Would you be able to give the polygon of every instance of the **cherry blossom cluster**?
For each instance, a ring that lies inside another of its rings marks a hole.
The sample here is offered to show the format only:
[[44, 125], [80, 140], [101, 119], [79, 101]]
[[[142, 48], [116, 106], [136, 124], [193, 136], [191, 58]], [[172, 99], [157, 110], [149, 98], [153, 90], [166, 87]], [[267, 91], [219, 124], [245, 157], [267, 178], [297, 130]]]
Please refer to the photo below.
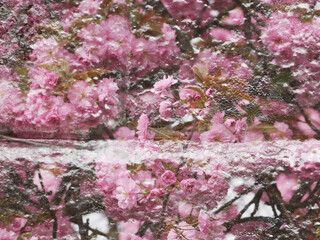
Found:
[[[0, 196], [3, 213], [0, 223], [0, 232], [2, 237], [7, 240], [15, 239], [19, 236], [27, 239], [48, 238], [54, 236], [59, 239], [76, 239], [77, 232], [83, 238], [96, 234], [111, 237], [113, 229], [95, 230], [90, 224], [86, 225], [79, 216], [95, 212], [104, 213], [112, 222], [117, 224], [117, 239], [193, 239], [224, 239], [231, 237], [238, 239], [256, 239], [271, 234], [300, 235], [304, 232], [309, 239], [317, 239], [317, 218], [319, 209], [316, 207], [320, 186], [319, 142], [315, 141], [288, 143], [284, 141], [275, 143], [268, 142], [212, 145], [186, 144], [185, 142], [165, 144], [158, 143], [148, 144], [137, 141], [124, 142], [116, 141], [110, 146], [96, 149], [96, 154], [92, 154], [92, 149], [81, 152], [81, 163], [77, 166], [62, 159], [69, 156], [65, 153], [50, 150], [36, 156], [37, 164], [21, 157], [12, 162], [2, 161], [3, 171], [0, 176], [1, 191]], [[45, 155], [57, 157], [54, 164], [41, 160]], [[245, 197], [248, 200], [236, 201]], [[12, 153], [5, 155], [12, 158]], [[248, 210], [250, 214], [244, 214]]]
[[[41, 1], [3, 1], [3, 40], [1, 44], [1, 125], [10, 129], [19, 137], [47, 137], [93, 139], [174, 139], [202, 141], [242, 142], [256, 140], [289, 139], [304, 139], [319, 136], [317, 80], [318, 75], [319, 35], [317, 31], [319, 23], [318, 12], [319, 5], [314, 0], [299, 4], [295, 1], [269, 1], [253, 2], [252, 7], [237, 1], [216, 1], [212, 3], [203, 1], [182, 2], [168, 1], [149, 3], [134, 1], [131, 5], [121, 1], [48, 1]], [[176, 8], [182, 9], [177, 13]]]
[[[319, 57], [320, 53], [320, 4], [314, 0], [218, 0], [214, 1], [194, 0], [186, 1], [164, 0], [151, 1], [97, 0], [1, 0], [0, 5], [0, 113], [1, 137], [11, 141], [24, 142], [23, 138], [48, 138], [90, 140], [104, 139], [117, 140], [115, 144], [129, 143], [130, 156], [137, 152], [139, 161], [124, 161], [121, 157], [124, 151], [118, 149], [117, 154], [85, 154], [81, 162], [89, 163], [84, 167], [70, 164], [54, 165], [42, 163], [32, 167], [28, 160], [19, 158], [20, 164], [0, 164], [0, 219], [0, 237], [6, 239], [36, 239], [36, 235], [48, 239], [92, 238], [98, 235], [122, 240], [161, 239], [224, 239], [228, 237], [238, 239], [256, 239], [276, 234], [281, 239], [317, 239], [320, 234], [318, 223], [320, 183], [319, 145], [309, 140], [320, 139]], [[110, 227], [108, 233], [92, 228], [81, 217], [99, 211], [107, 215]], [[261, 153], [265, 142], [275, 140], [306, 140], [304, 148], [294, 149], [270, 145]], [[164, 139], [185, 144], [181, 147], [169, 146], [177, 155], [166, 157], [167, 150], [158, 146]], [[239, 155], [225, 156], [223, 146], [231, 146]], [[237, 200], [248, 195], [252, 197], [243, 207]], [[269, 207], [270, 215], [261, 215], [260, 206]], [[211, 154], [213, 143], [221, 147], [217, 154]], [[145, 150], [148, 157], [141, 159]]]

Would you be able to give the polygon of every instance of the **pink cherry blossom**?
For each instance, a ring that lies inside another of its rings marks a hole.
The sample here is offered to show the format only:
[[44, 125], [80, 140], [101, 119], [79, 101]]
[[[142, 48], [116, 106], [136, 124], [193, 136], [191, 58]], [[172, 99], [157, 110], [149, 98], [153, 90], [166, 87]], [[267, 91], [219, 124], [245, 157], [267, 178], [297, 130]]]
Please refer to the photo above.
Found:
[[279, 133], [271, 133], [270, 135], [273, 140], [278, 139], [289, 139], [291, 138], [293, 133], [291, 129], [290, 129], [288, 125], [282, 122], [277, 122], [277, 120], [274, 124], [275, 128], [276, 128], [281, 132]]
[[159, 81], [154, 84], [154, 90], [157, 92], [161, 92], [166, 90], [171, 86], [177, 82], [178, 81], [174, 79], [173, 76], [167, 76], [169, 77], [164, 77], [163, 79]]
[[149, 199], [147, 200], [151, 200], [159, 197], [164, 195], [166, 192], [164, 189], [160, 188], [161, 189], [155, 188], [151, 190], [147, 198]]
[[160, 104], [159, 112], [162, 117], [166, 118], [170, 118], [172, 116], [173, 112], [171, 108], [172, 104], [171, 102], [167, 100], [168, 101], [162, 101]]
[[209, 131], [205, 132], [200, 135], [200, 140], [203, 142], [222, 141], [220, 142], [229, 143], [236, 142], [237, 139], [233, 133], [223, 125], [221, 124], [215, 124], [213, 125], [212, 125]]
[[132, 179], [124, 177], [121, 177], [116, 183], [117, 187], [116, 188], [113, 192], [113, 196], [118, 200], [118, 206], [123, 209], [127, 209], [129, 210], [136, 206], [138, 198], [138, 194], [141, 190], [139, 186]]
[[280, 174], [277, 178], [277, 186], [279, 190], [284, 201], [289, 201], [297, 189], [298, 187], [297, 177], [293, 175], [289, 176], [291, 175]]
[[187, 192], [185, 193], [190, 193], [194, 192], [197, 185], [197, 183], [196, 179], [190, 178], [192, 179], [185, 179], [180, 182], [180, 185], [183, 191]]
[[172, 171], [168, 170], [164, 172], [161, 176], [161, 180], [164, 185], [168, 186], [174, 184], [176, 181], [177, 180], [175, 175]]
[[59, 76], [56, 73], [52, 72], [49, 71], [43, 68], [37, 67], [33, 67], [35, 68], [31, 68], [28, 73], [30, 78], [31, 84], [30, 88], [33, 89], [43, 88], [46, 89], [52, 89], [57, 86], [56, 85], [58, 81]]
[[206, 213], [202, 210], [201, 209], [198, 217], [198, 219], [199, 225], [198, 225], [201, 232], [206, 233], [208, 233], [210, 231], [211, 223], [209, 214]]
[[102, 2], [102, 0], [82, 0], [78, 8], [83, 14], [91, 15], [96, 14], [99, 7]]
[[179, 92], [179, 96], [181, 100], [196, 100], [200, 98], [201, 97], [200, 93], [192, 89], [185, 88], [185, 89], [180, 90]]
[[129, 140], [135, 139], [135, 132], [134, 130], [130, 130], [128, 127], [122, 126], [124, 127], [120, 127], [114, 134], [114, 135], [116, 139]]
[[92, 112], [96, 112], [96, 108], [97, 108], [96, 102], [97, 94], [95, 88], [87, 82], [83, 81], [79, 81], [75, 83], [74, 83], [70, 90], [68, 94], [68, 98], [73, 105], [82, 110]]
[[155, 133], [154, 132], [150, 132], [148, 131], [149, 119], [147, 115], [146, 114], [142, 114], [139, 119], [138, 122], [137, 131], [138, 129], [138, 137], [140, 140], [144, 140], [153, 139], [155, 135]]

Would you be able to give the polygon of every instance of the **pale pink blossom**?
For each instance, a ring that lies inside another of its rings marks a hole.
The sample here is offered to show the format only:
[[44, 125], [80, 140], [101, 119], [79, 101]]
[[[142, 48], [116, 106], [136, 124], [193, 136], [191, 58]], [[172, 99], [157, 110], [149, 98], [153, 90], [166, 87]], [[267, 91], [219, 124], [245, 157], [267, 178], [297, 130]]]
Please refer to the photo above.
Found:
[[[180, 1], [174, 0], [162, 0], [163, 3], [167, 10], [169, 11], [170, 15], [177, 19], [188, 19], [195, 20], [198, 18], [203, 7], [204, 2], [201, 0], [200, 1], [194, 0], [184, 1], [178, 0]], [[179, 9], [179, 11], [176, 10]]]
[[169, 77], [164, 77], [163, 79], [159, 81], [154, 84], [154, 90], [157, 92], [161, 92], [166, 90], [171, 86], [177, 82], [178, 81], [174, 79], [173, 76], [167, 76]]
[[279, 190], [284, 201], [289, 201], [299, 186], [297, 176], [294, 175], [280, 174], [277, 178], [276, 180], [277, 186]]
[[[245, 135], [241, 138], [241, 142], [261, 141], [262, 141], [266, 140], [265, 139], [263, 132], [257, 129], [255, 130], [253, 130], [247, 131]], [[256, 117], [255, 117], [253, 122], [250, 127], [253, 127], [259, 125], [261, 123], [259, 119]]]
[[115, 99], [116, 95], [114, 94], [117, 92], [118, 88], [117, 83], [113, 81], [115, 80], [111, 78], [103, 78], [99, 83], [96, 88], [97, 96], [100, 102], [106, 102], [110, 104], [115, 104], [117, 101], [117, 99]]
[[291, 138], [293, 134], [292, 130], [291, 130], [287, 124], [282, 122], [278, 122], [276, 121], [273, 126], [281, 132], [270, 133], [270, 137], [274, 140], [279, 139], [291, 139]]
[[[39, 175], [38, 174], [35, 174], [33, 180], [34, 184], [37, 185], [38, 189], [42, 191], [51, 192], [51, 193], [48, 198], [51, 201], [59, 187], [60, 181], [61, 180], [59, 176], [54, 175], [54, 171], [48, 166], [48, 169], [41, 169], [39, 170], [39, 174], [41, 174], [42, 180], [39, 179]], [[41, 181], [43, 181], [43, 183], [44, 189], [42, 189]]]
[[162, 188], [155, 188], [151, 190], [147, 198], [149, 200], [151, 200], [159, 197], [164, 195], [166, 192], [166, 190]]
[[197, 215], [198, 211], [192, 206], [193, 205], [189, 203], [184, 201], [180, 201], [182, 202], [179, 202], [178, 209], [179, 213], [182, 218], [186, 218], [190, 216], [194, 216]]
[[120, 41], [120, 40], [124, 41], [127, 39], [128, 41], [128, 37], [132, 36], [131, 30], [130, 23], [128, 19], [122, 16], [118, 15], [110, 15], [108, 19], [107, 20], [102, 22], [102, 27], [107, 36], [105, 36], [109, 39]]
[[244, 40], [244, 37], [239, 34], [236, 34], [229, 30], [221, 28], [212, 28], [212, 29], [209, 33], [212, 38], [217, 41], [230, 42], [239, 42]]
[[169, 42], [174, 42], [176, 38], [176, 34], [175, 30], [172, 29], [169, 24], [165, 23], [164, 23], [161, 28], [162, 31], [164, 35], [164, 39]]
[[199, 53], [197, 60], [197, 64], [201, 64], [207, 66], [209, 71], [209, 75], [215, 76], [216, 75], [222, 75], [217, 77], [226, 78], [237, 77], [247, 82], [251, 81], [253, 74], [252, 70], [250, 66], [250, 62], [238, 55], [234, 56], [227, 56], [221, 53], [213, 52], [209, 49], [206, 49]]
[[199, 92], [192, 89], [184, 88], [179, 91], [179, 96], [181, 100], [198, 100], [201, 96], [201, 94]]
[[25, 104], [23, 102], [23, 96], [19, 90], [10, 84], [6, 81], [1, 81], [0, 84], [0, 119], [2, 124], [10, 125], [14, 125], [14, 121], [17, 117], [21, 117], [23, 114], [25, 108]]
[[64, 121], [73, 114], [73, 108], [69, 106], [71, 103], [65, 103], [62, 97], [60, 96], [49, 95], [47, 90], [40, 89], [30, 90], [26, 98], [26, 105], [29, 107], [25, 109], [24, 114], [20, 119], [27, 125], [31, 125], [37, 129], [45, 128], [43, 129], [51, 129], [51, 131], [59, 131], [59, 127], [63, 125]]
[[123, 126], [119, 128], [118, 129], [114, 134], [114, 137], [117, 139], [126, 140], [130, 140], [135, 139], [135, 131], [133, 130], [131, 130], [127, 127]]
[[143, 237], [140, 237], [136, 235], [136, 234], [143, 222], [137, 221], [138, 220], [134, 220], [130, 221], [127, 221], [120, 224], [119, 234], [118, 239], [121, 240], [151, 240], [153, 239], [152, 235], [148, 230], [146, 233]]
[[75, 83], [74, 83], [69, 91], [68, 96], [68, 98], [73, 105], [82, 110], [88, 111], [91, 112], [96, 112], [96, 108], [97, 108], [96, 102], [97, 94], [94, 87], [87, 82], [83, 81], [79, 81]]
[[[307, 136], [313, 136], [317, 134], [310, 128], [310, 127], [306, 122], [305, 118], [301, 115], [299, 115], [298, 118], [299, 119], [298, 121], [294, 121], [293, 123], [295, 127], [296, 128], [303, 134]], [[309, 108], [304, 110], [307, 116], [313, 125], [320, 129], [320, 111], [318, 111], [314, 109]]]
[[228, 16], [223, 19], [222, 22], [229, 25], [240, 25], [244, 23], [244, 17], [243, 10], [239, 7], [234, 9], [229, 12]]
[[52, 72], [40, 67], [32, 67], [34, 68], [30, 68], [28, 72], [30, 78], [29, 80], [31, 83], [30, 88], [33, 89], [43, 88], [48, 89], [52, 89], [57, 86], [56, 85], [58, 81], [59, 77], [56, 73]]
[[164, 101], [163, 100], [160, 104], [159, 111], [160, 115], [165, 118], [170, 118], [172, 116], [173, 112], [172, 108], [171, 110], [172, 104], [172, 102], [168, 100]]
[[142, 114], [139, 119], [138, 122], [137, 131], [138, 129], [138, 138], [141, 140], [146, 140], [153, 139], [155, 135], [155, 133], [154, 132], [150, 132], [148, 131], [149, 119], [147, 115], [146, 114]]
[[206, 233], [208, 233], [210, 231], [211, 223], [209, 214], [206, 213], [202, 210], [200, 210], [198, 218], [198, 224], [199, 222], [198, 226], [201, 232]]
[[221, 172], [217, 171], [213, 171], [211, 177], [209, 178], [206, 186], [211, 193], [212, 193], [214, 197], [212, 198], [215, 199], [217, 201], [219, 201], [224, 198], [227, 194], [229, 186], [229, 184], [225, 179]]
[[86, 27], [81, 29], [81, 30], [78, 34], [78, 35], [82, 40], [83, 38], [83, 43], [81, 47], [77, 48], [75, 52], [76, 54], [82, 62], [87, 63], [98, 63], [104, 58], [106, 50], [107, 50], [107, 46], [105, 43], [107, 40], [107, 35], [104, 30], [102, 26], [98, 24], [91, 23]]
[[211, 126], [210, 130], [201, 134], [200, 137], [201, 142], [210, 142], [214, 141], [226, 143], [232, 143], [237, 141], [237, 139], [233, 133], [222, 124], [215, 124]]
[[99, 9], [100, 5], [103, 1], [101, 0], [82, 0], [78, 8], [83, 14], [92, 15], [96, 14], [98, 9]]
[[33, 51], [31, 55], [30, 53], [30, 57], [32, 61], [43, 64], [53, 64], [54, 62], [54, 58], [61, 55], [59, 51], [59, 47], [57, 41], [53, 38], [49, 38], [45, 39], [40, 39], [30, 47], [34, 50]]
[[116, 183], [117, 187], [116, 188], [113, 192], [113, 196], [118, 200], [118, 206], [123, 209], [127, 209], [129, 210], [136, 206], [138, 198], [138, 194], [141, 190], [140, 188], [131, 178], [123, 176], [124, 177], [120, 176], [119, 180]]

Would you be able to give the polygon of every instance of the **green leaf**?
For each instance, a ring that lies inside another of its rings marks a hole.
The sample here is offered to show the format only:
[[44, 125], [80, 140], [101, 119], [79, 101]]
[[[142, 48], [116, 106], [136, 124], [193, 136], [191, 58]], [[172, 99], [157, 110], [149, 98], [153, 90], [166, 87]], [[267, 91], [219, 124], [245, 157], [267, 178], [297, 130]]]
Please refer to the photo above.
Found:
[[272, 82], [279, 94], [280, 92], [280, 94], [284, 93], [286, 87], [293, 79], [291, 71], [287, 70], [283, 71], [277, 72], [272, 76]]
[[176, 169], [175, 168], [173, 164], [169, 163], [168, 163], [161, 161], [161, 163], [166, 169], [171, 171], [174, 172], [175, 172]]
[[313, 17], [313, 15], [309, 14], [305, 14], [307, 15], [303, 15], [299, 16], [299, 20], [303, 23], [312, 23]]
[[320, 227], [318, 227], [316, 231], [316, 235], [319, 240], [320, 240]]
[[203, 97], [204, 95], [203, 91], [199, 88], [197, 87], [187, 87], [187, 89], [191, 89], [197, 92]]
[[275, 127], [272, 125], [264, 123], [260, 123], [260, 124], [253, 126], [249, 127], [248, 130], [249, 131], [254, 130], [252, 131], [257, 130], [268, 134], [273, 133], [279, 133], [279, 134], [283, 133], [283, 132], [279, 130]]
[[31, 238], [33, 234], [33, 232], [23, 232], [25, 233], [21, 233], [18, 237], [17, 240], [27, 240]]
[[128, 170], [133, 174], [136, 172], [141, 170], [146, 171], [147, 169], [145, 165], [143, 164], [130, 164], [132, 165], [127, 164], [127, 170]]
[[14, 70], [17, 74], [18, 75], [20, 80], [18, 84], [19, 87], [22, 93], [29, 91], [30, 85], [29, 80], [28, 69], [24, 67], [18, 66], [19, 67], [15, 67]]

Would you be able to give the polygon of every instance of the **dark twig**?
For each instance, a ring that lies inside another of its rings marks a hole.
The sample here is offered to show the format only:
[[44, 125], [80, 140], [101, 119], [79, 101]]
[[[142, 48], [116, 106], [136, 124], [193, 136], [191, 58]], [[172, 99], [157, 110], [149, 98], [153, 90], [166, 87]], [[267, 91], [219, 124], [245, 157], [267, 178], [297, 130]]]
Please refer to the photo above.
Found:
[[[258, 191], [250, 202], [246, 204], [244, 208], [239, 212], [236, 219], [240, 219], [242, 216], [252, 204], [255, 204], [257, 206], [259, 202], [263, 192], [263, 189], [259, 189]], [[254, 211], [253, 214], [250, 215], [253, 216], [255, 211]]]
[[[306, 190], [310, 191], [309, 192], [309, 196], [303, 201], [305, 202], [301, 203], [305, 205], [303, 206], [306, 206], [311, 198], [312, 198], [312, 194], [313, 196], [315, 195], [318, 190], [319, 192], [320, 186], [320, 180], [318, 181], [317, 182], [315, 188], [310, 192], [311, 189], [310, 188]], [[291, 203], [291, 200], [290, 201]]]
[[273, 182], [272, 184], [273, 180], [270, 176], [265, 176], [266, 190], [273, 198], [277, 206], [277, 207], [281, 213], [281, 216], [287, 221], [288, 225], [288, 229], [292, 234], [295, 238], [296, 240], [305, 239], [301, 234], [299, 228], [296, 223], [293, 219], [291, 215], [291, 213], [286, 207], [286, 205], [281, 196], [281, 194], [277, 187], [278, 186], [274, 183]]
[[299, 188], [294, 194], [291, 198], [289, 202], [290, 204], [295, 203], [299, 203], [301, 200], [310, 189], [310, 186], [313, 184], [309, 182], [302, 182], [300, 187]]
[[278, 215], [275, 203], [274, 204], [274, 200], [271, 194], [267, 191], [266, 192], [266, 193], [269, 199], [270, 205], [272, 209], [274, 216], [274, 217], [278, 217]]
[[167, 206], [170, 195], [170, 192], [168, 192], [164, 197], [163, 199], [162, 210], [159, 223], [158, 226], [159, 226], [156, 233], [156, 239], [159, 240], [164, 229], [165, 229], [166, 225], [165, 219], [166, 215]]
[[256, 194], [253, 200], [254, 200], [253, 202], [255, 206], [255, 207], [252, 213], [251, 212], [251, 217], [253, 217], [257, 212], [259, 208], [260, 202], [261, 196], [262, 198], [263, 190], [265, 189], [259, 189], [259, 190]]
[[57, 15], [55, 14], [51, 7], [50, 2], [51, 1], [46, 0], [42, 0], [46, 6], [48, 10], [50, 19], [58, 19]]
[[217, 214], [227, 208], [231, 206], [234, 202], [242, 197], [242, 196], [247, 194], [253, 190], [259, 183], [257, 180], [253, 185], [237, 195], [237, 196], [232, 199], [216, 210], [214, 213]]
[[237, 4], [234, 4], [229, 8], [224, 11], [221, 11], [215, 18], [210, 21], [203, 27], [199, 27], [196, 32], [195, 36], [200, 36], [209, 30], [213, 27], [225, 28], [226, 29], [231, 30], [235, 30], [239, 31], [240, 30], [239, 27], [225, 24], [221, 24], [221, 22], [220, 22], [222, 18], [229, 15], [229, 12], [237, 7]]
[[296, 100], [295, 103], [298, 107], [301, 113], [305, 119], [306, 122], [309, 126], [317, 135], [315, 136], [314, 137], [319, 140], [320, 138], [320, 130], [313, 124], [304, 110]]
[[234, 225], [243, 223], [248, 222], [253, 222], [257, 221], [269, 223], [274, 224], [278, 223], [279, 220], [271, 217], [257, 216], [253, 217], [248, 217], [237, 219], [232, 220], [224, 223], [223, 225], [227, 228], [227, 231], [225, 232], [229, 232]]

